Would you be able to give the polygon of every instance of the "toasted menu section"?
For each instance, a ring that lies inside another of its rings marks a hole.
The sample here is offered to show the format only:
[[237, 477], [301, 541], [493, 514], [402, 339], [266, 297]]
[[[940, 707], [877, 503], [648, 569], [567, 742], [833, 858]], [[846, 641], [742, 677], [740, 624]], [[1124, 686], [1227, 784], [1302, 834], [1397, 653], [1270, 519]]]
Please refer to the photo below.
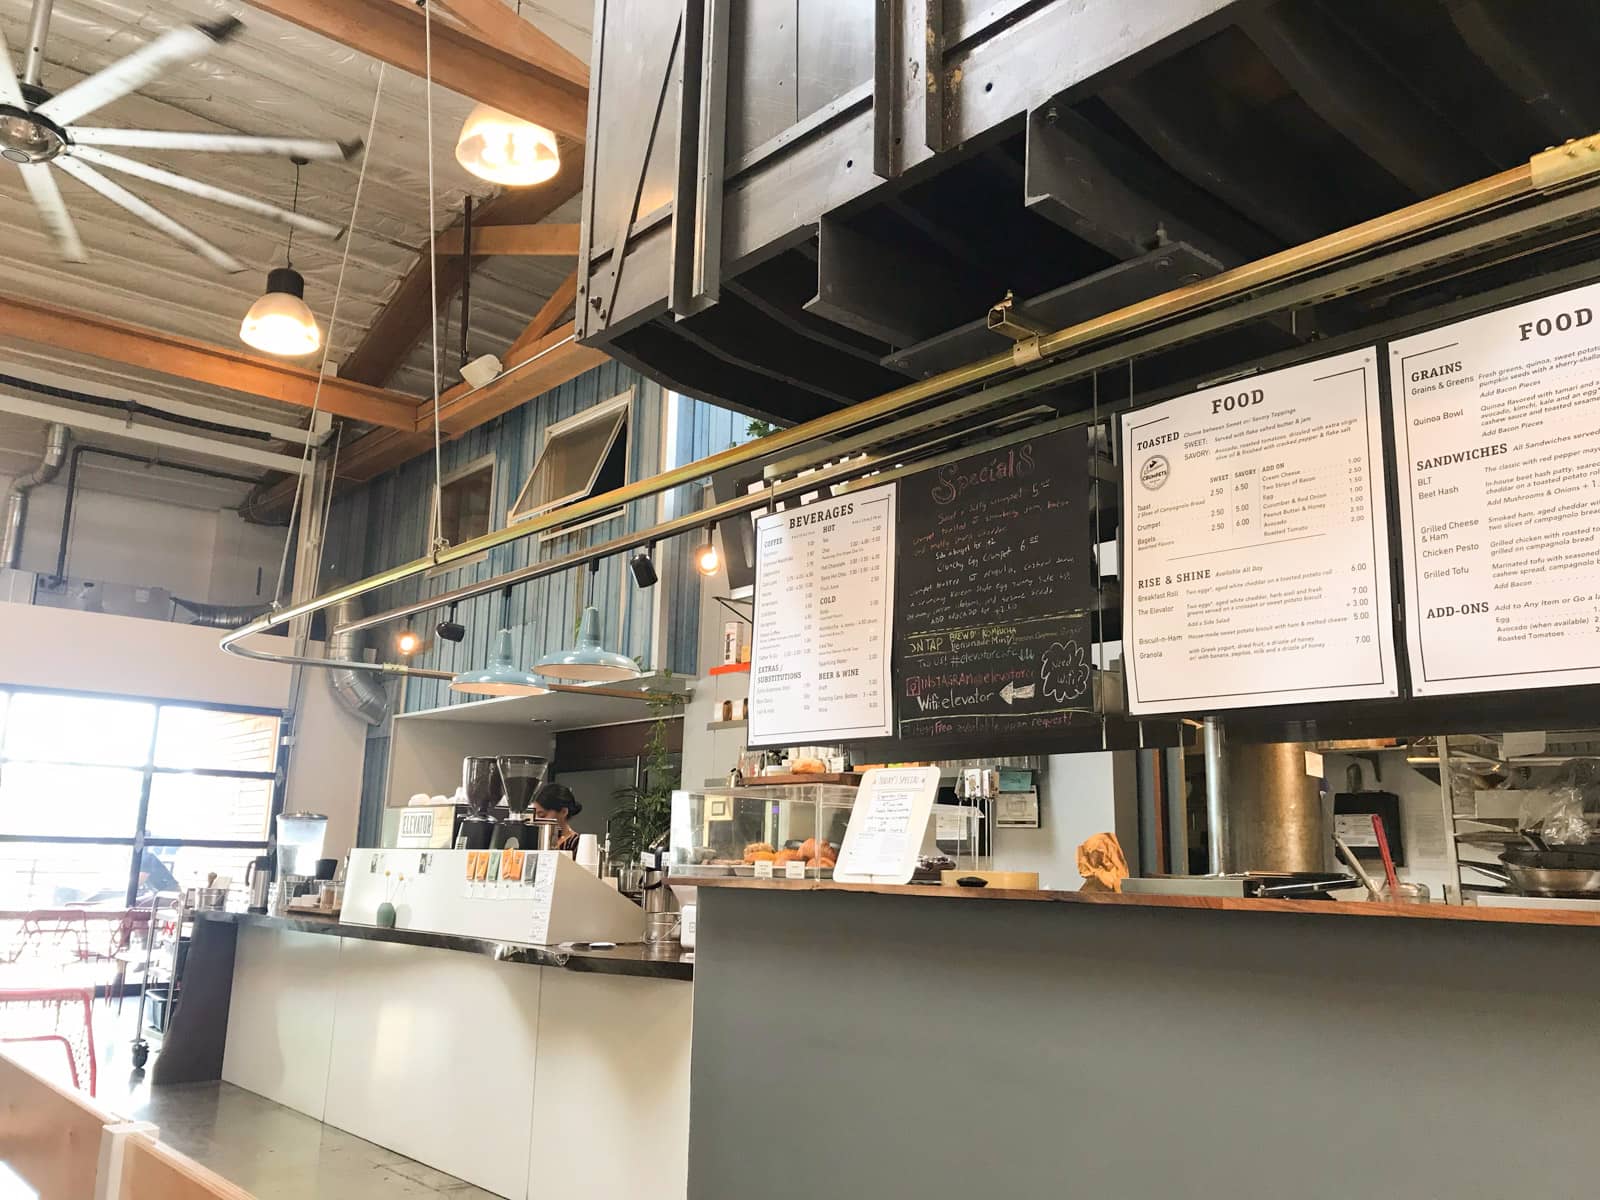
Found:
[[1376, 353], [1368, 348], [1212, 388], [1122, 415], [1125, 522], [1124, 646], [1131, 713], [1198, 711], [1290, 703], [1387, 697], [1398, 695], [1391, 609], [1384, 470]]
[[1072, 712], [1090, 708], [1092, 645], [1089, 611], [1097, 596], [1090, 572], [1091, 522], [1087, 435], [1082, 428], [1057, 431], [919, 473], [902, 482], [895, 633], [898, 728], [905, 738], [1052, 730], [1070, 722]]
[[887, 736], [893, 729], [888, 671], [893, 590], [896, 493], [892, 484], [771, 514], [758, 520], [754, 626], [752, 644], [749, 732], [751, 746]]
[[1390, 362], [1399, 468], [1409, 654], [1414, 694], [1425, 695], [1600, 683], [1600, 321], [1600, 284], [1505, 309], [1391, 344]]

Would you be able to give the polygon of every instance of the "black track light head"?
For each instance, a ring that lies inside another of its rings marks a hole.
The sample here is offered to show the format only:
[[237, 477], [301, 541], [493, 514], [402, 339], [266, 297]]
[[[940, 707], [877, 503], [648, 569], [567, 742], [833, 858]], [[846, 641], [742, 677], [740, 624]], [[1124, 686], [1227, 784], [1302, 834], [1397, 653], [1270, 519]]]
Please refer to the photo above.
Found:
[[629, 568], [639, 589], [643, 590], [654, 586], [658, 581], [658, 574], [653, 562], [650, 549], [640, 548], [629, 561]]

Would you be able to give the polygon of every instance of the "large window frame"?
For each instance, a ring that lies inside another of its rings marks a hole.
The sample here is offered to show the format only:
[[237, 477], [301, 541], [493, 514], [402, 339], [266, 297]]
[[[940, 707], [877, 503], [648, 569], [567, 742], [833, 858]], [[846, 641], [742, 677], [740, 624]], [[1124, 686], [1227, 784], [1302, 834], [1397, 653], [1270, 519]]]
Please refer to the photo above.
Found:
[[[600, 474], [620, 437], [623, 446], [625, 478], [632, 479], [632, 434], [634, 389], [630, 389], [547, 426], [543, 434], [543, 443], [521, 490], [508, 511], [508, 525], [525, 521], [587, 498], [592, 494]], [[555, 444], [565, 435], [599, 422], [611, 422], [615, 428], [603, 451], [595, 458], [583, 487], [538, 504], [529, 503], [530, 493]], [[620, 507], [595, 516], [581, 523], [542, 533], [538, 539], [542, 542], [614, 520], [623, 515], [624, 509]]]
[[[430, 492], [430, 501], [427, 542], [423, 549], [424, 556], [430, 554], [441, 533], [437, 523], [442, 507], [441, 489], [485, 471], [489, 472], [489, 494], [490, 500], [485, 533], [495, 530], [495, 510], [499, 481], [499, 471], [497, 457], [491, 452], [444, 474], [437, 485]], [[447, 565], [430, 568], [426, 575], [432, 577], [486, 561], [489, 553], [485, 551], [466, 559], [453, 561]]]
[[[261, 855], [269, 852], [276, 817], [283, 811], [285, 772], [283, 725], [286, 715], [283, 709], [226, 704], [0, 683], [0, 735], [4, 732], [12, 701], [16, 695], [60, 696], [86, 700], [119, 701], [151, 705], [155, 710], [142, 764], [119, 764], [116, 769], [140, 772], [139, 802], [131, 836], [9, 833], [0, 832], [0, 844], [21, 844], [129, 847], [129, 858], [125, 902], [129, 908], [136, 906], [143, 855], [147, 848], [256, 850]], [[148, 831], [151, 797], [156, 778], [163, 776], [188, 776], [272, 782], [265, 834], [262, 839], [226, 839], [152, 835]], [[230, 768], [162, 766], [156, 762], [163, 712], [176, 709], [197, 710], [274, 718], [277, 722], [271, 770], [243, 770]], [[106, 765], [82, 760], [46, 759], [8, 755], [0, 736], [0, 773], [13, 763], [42, 764], [72, 768], [94, 768]]]

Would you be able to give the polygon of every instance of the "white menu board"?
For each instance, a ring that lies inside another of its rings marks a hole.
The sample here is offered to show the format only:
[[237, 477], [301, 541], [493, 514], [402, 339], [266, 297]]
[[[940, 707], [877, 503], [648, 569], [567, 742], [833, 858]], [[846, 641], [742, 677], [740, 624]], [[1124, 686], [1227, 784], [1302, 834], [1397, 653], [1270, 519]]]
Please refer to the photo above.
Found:
[[887, 736], [892, 730], [891, 690], [888, 683], [894, 578], [895, 486], [890, 484], [764, 516], [757, 522], [755, 604], [750, 683], [748, 744], [786, 745]]
[[1159, 713], [1396, 696], [1398, 692], [1391, 610], [1384, 467], [1376, 351], [1367, 349], [1243, 379], [1122, 415], [1125, 550], [1123, 639], [1131, 713]]
[[1454, 324], [1391, 344], [1392, 389], [1399, 474], [1408, 649], [1414, 695], [1430, 695], [1600, 683], [1600, 320], [1600, 285], [1593, 285]]

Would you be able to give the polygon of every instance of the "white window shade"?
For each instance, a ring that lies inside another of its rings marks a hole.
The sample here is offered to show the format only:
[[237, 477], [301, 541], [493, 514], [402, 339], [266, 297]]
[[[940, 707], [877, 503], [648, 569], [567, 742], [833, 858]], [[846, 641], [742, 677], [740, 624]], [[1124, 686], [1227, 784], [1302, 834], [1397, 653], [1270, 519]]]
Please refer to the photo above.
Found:
[[522, 520], [625, 483], [627, 476], [627, 428], [631, 396], [630, 392], [549, 427], [535, 466], [511, 510], [510, 521]]

